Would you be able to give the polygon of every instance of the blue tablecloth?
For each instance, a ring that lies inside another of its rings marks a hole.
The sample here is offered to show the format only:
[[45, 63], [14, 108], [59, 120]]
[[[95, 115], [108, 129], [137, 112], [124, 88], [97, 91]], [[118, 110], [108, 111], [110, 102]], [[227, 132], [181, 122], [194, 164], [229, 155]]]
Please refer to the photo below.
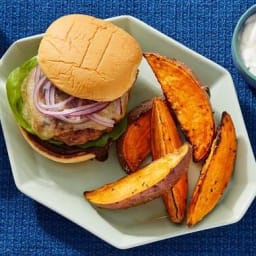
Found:
[[[52, 21], [62, 15], [70, 13], [83, 13], [104, 18], [126, 14], [134, 16], [140, 19], [164, 33], [214, 61], [226, 68], [232, 75], [251, 143], [255, 156], [256, 150], [256, 94], [247, 85], [238, 73], [232, 62], [231, 53], [231, 40], [233, 29], [241, 14], [255, 2], [251, 0], [230, 0], [224, 1], [220, 0], [210, 1], [197, 0], [185, 1], [163, 0], [158, 1], [138, 0], [128, 1], [106, 0], [69, 0], [42, 1], [36, 0], [2, 0], [0, 4], [0, 57], [11, 44], [18, 39], [43, 32]], [[254, 201], [242, 220], [236, 224], [170, 239], [144, 246], [123, 251], [114, 248], [88, 232], [20, 193], [15, 186], [12, 175], [2, 131], [0, 129], [0, 145], [1, 149], [0, 162], [0, 255], [134, 255], [256, 255], [256, 201]]]

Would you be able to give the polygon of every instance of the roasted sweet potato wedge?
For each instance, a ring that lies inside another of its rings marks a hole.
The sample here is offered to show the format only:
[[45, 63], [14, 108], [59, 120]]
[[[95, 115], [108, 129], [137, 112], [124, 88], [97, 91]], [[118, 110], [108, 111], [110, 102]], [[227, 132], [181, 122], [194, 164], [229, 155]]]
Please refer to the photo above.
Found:
[[167, 58], [154, 53], [146, 53], [144, 56], [151, 67], [158, 80], [171, 109], [180, 125], [181, 128], [188, 141], [193, 145], [193, 159], [197, 162], [207, 157], [215, 134], [215, 126], [212, 109], [208, 95], [189, 68], [182, 63], [176, 60]]
[[[151, 126], [151, 135], [152, 155], [154, 160], [155, 160], [167, 154], [172, 152], [181, 146], [182, 142], [180, 137], [175, 123], [165, 102], [160, 98], [154, 98], [153, 103], [152, 109]], [[181, 223], [183, 220], [185, 215], [186, 209], [188, 186], [187, 172], [185, 172], [174, 186], [170, 189], [165, 191], [162, 196], [167, 211], [170, 219], [172, 221], [175, 223]]]
[[128, 126], [124, 134], [118, 139], [116, 143], [117, 151], [117, 155], [120, 163], [122, 167], [128, 174], [133, 172], [137, 170], [150, 153], [151, 151], [150, 125], [151, 116], [152, 100], [149, 100], [142, 103], [133, 109], [128, 115]]
[[168, 154], [161, 158], [152, 162], [143, 168], [112, 183], [104, 185], [96, 190], [84, 192], [84, 197], [90, 202], [98, 207], [114, 209], [126, 208], [143, 203], [147, 202], [160, 196], [166, 189], [170, 189], [177, 181], [188, 169], [192, 153], [191, 147], [187, 142], [178, 149], [172, 153]]
[[216, 205], [222, 196], [231, 178], [233, 171], [235, 162], [237, 146], [236, 135], [235, 130], [231, 116], [227, 112], [223, 112], [220, 124], [217, 130], [217, 134], [213, 142], [210, 153], [203, 166], [202, 165], [201, 173], [193, 193], [191, 201], [189, 207], [187, 217], [187, 222], [188, 226], [192, 226], [196, 224], [208, 214]]

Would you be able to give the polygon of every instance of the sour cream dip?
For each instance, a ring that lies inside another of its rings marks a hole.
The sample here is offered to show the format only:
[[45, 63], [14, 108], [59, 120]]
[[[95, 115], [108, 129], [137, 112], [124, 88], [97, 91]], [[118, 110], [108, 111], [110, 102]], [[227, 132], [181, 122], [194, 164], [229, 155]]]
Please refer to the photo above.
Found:
[[256, 77], [256, 14], [253, 14], [252, 16], [248, 18], [244, 24], [244, 26], [239, 35], [240, 45], [239, 49], [241, 57], [245, 65], [251, 73], [255, 75]]

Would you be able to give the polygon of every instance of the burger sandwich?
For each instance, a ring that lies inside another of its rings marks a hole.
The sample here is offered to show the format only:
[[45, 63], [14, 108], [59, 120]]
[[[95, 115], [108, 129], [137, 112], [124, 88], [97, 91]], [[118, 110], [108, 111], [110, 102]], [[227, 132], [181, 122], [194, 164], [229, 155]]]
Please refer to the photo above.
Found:
[[106, 159], [110, 142], [118, 138], [127, 126], [125, 116], [130, 90], [136, 79], [139, 65], [142, 58], [142, 53], [139, 45], [133, 37], [123, 30], [109, 22], [89, 16], [80, 14], [62, 16], [50, 25], [43, 36], [38, 49], [38, 54], [10, 73], [7, 80], [7, 94], [10, 106], [24, 138], [37, 152], [54, 161], [65, 163], [73, 163], [95, 158], [102, 160]]

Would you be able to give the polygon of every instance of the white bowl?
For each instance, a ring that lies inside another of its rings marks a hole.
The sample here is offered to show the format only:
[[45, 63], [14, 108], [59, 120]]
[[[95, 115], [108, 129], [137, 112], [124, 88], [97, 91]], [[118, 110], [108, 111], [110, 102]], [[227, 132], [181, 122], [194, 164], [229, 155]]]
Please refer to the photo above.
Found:
[[[5, 86], [6, 79], [11, 70], [18, 66], [29, 58], [37, 54], [37, 49], [42, 35], [37, 35], [19, 40], [10, 47], [0, 61], [0, 111], [1, 121], [14, 179], [19, 190], [28, 196], [53, 210], [114, 246], [123, 249], [137, 246], [177, 236], [234, 223], [241, 219], [255, 197], [256, 191], [256, 171], [255, 161], [248, 137], [231, 76], [225, 69], [161, 33], [137, 19], [130, 16], [122, 16], [109, 19], [109, 20], [127, 31], [138, 40], [144, 51], [153, 51], [167, 56], [176, 58], [187, 64], [204, 84], [209, 86], [211, 93], [211, 101], [217, 123], [223, 110], [230, 113], [235, 124], [238, 141], [237, 158], [233, 177], [223, 198], [216, 208], [202, 221], [193, 228], [188, 228], [185, 224], [181, 225], [172, 224], [168, 219], [161, 199], [155, 200], [146, 204], [125, 210], [104, 210], [92, 207], [83, 197], [83, 191], [95, 188], [125, 175], [117, 160], [115, 147], [111, 148], [109, 159], [105, 162], [89, 161], [84, 163], [69, 165], [62, 165], [43, 158], [31, 149], [20, 134], [7, 101]], [[139, 76], [131, 96], [130, 108], [142, 101], [155, 95], [162, 95], [160, 87], [148, 65], [143, 61], [140, 67]], [[200, 165], [192, 164], [189, 173], [189, 195], [191, 195], [200, 170]]]

